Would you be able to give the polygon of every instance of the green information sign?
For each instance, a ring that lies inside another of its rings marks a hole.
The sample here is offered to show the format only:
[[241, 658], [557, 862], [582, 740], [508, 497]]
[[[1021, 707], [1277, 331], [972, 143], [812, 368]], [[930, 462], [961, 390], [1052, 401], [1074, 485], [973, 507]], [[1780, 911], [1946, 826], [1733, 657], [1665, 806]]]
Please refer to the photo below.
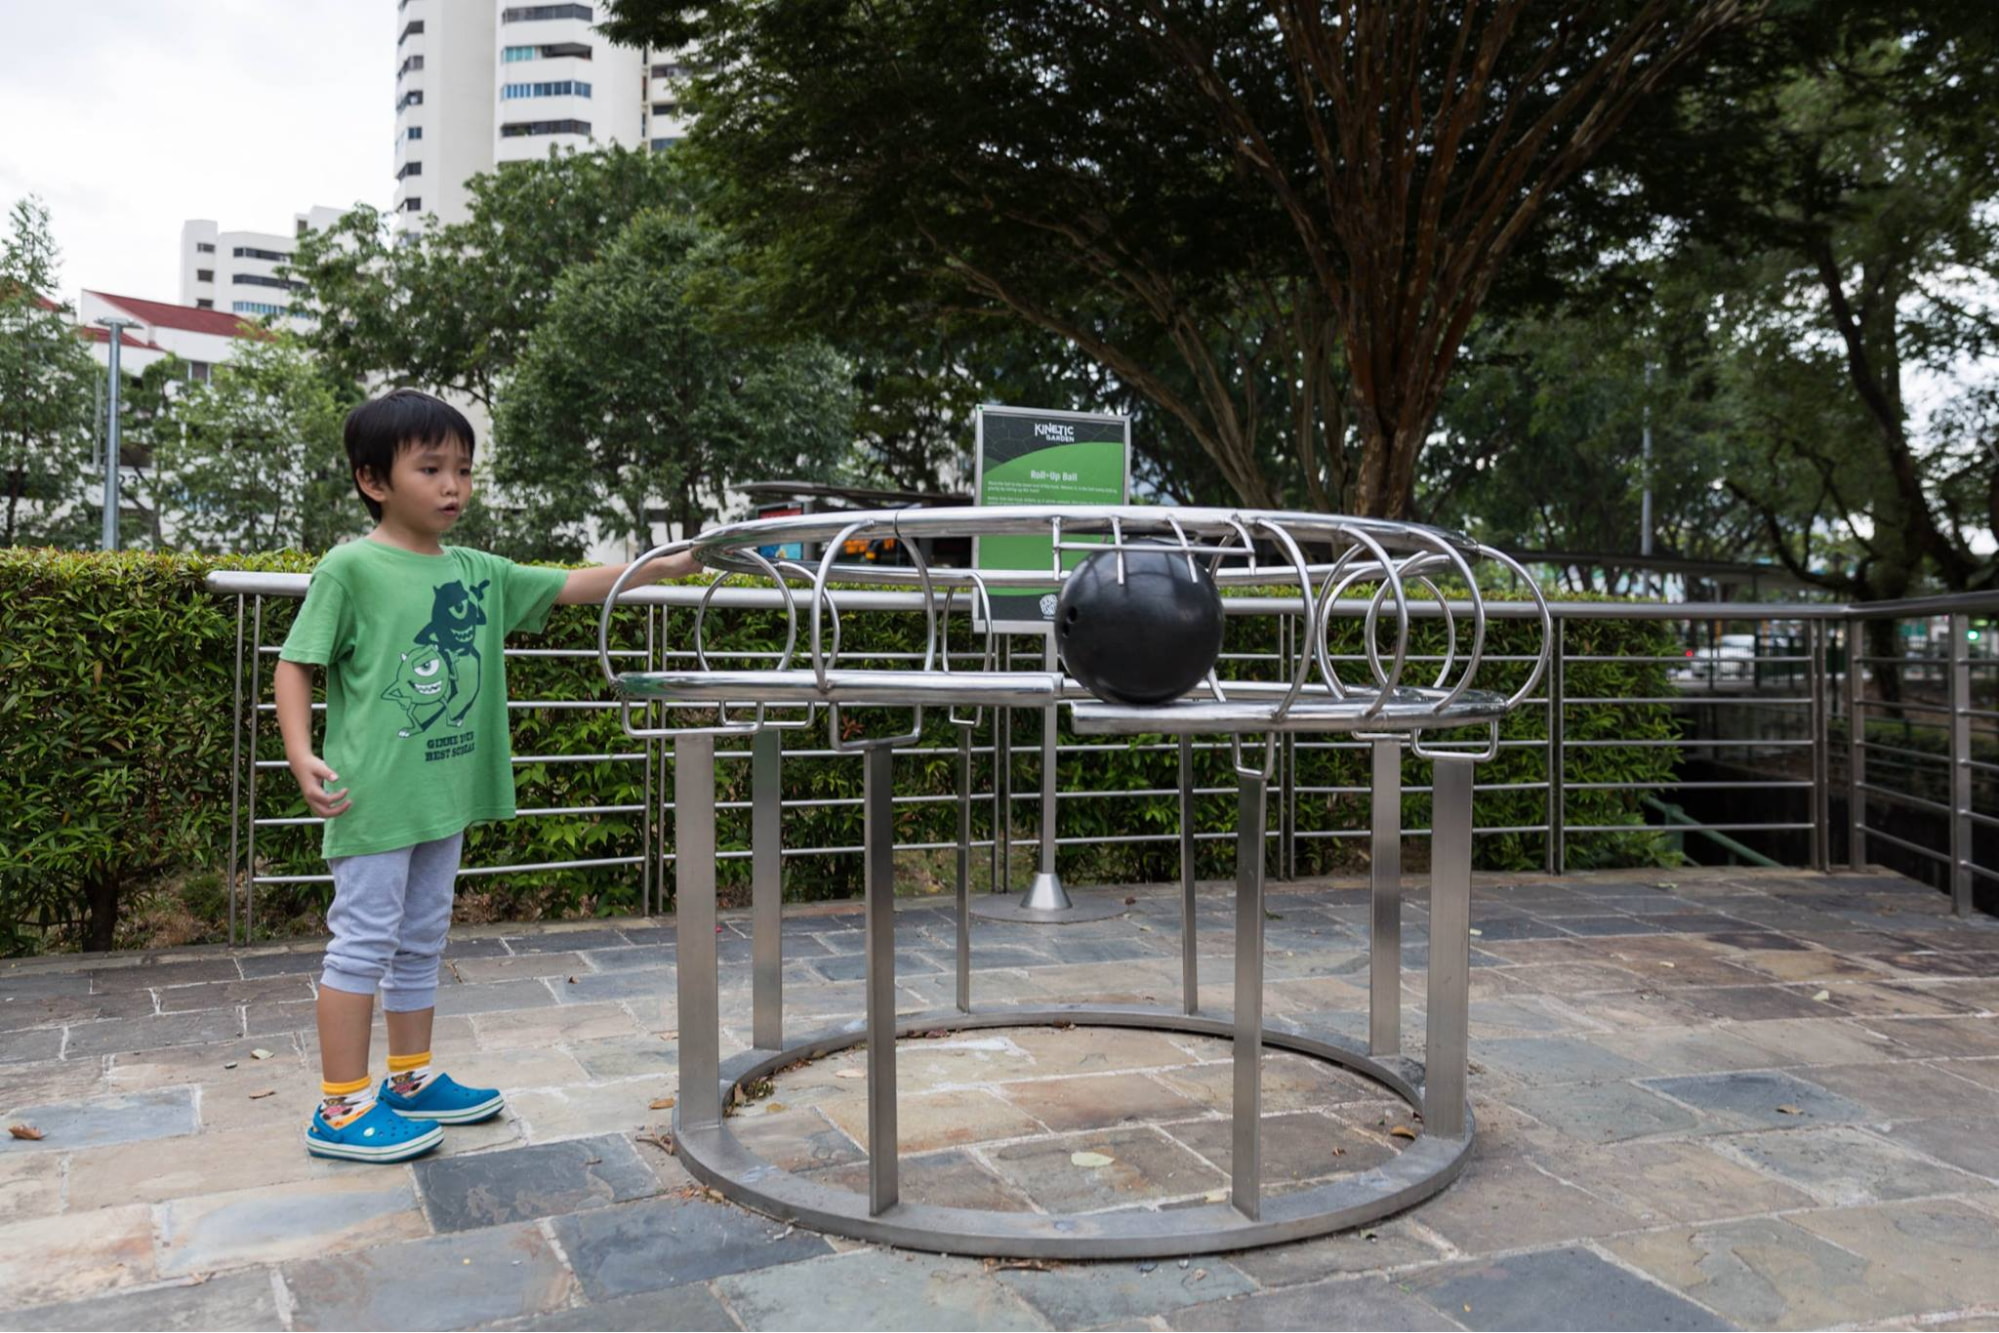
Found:
[[[1129, 421], [1126, 417], [987, 405], [976, 413], [977, 458], [976, 503], [984, 506], [1080, 504], [1116, 506], [1128, 502]], [[981, 570], [1053, 570], [1051, 537], [1044, 536], [992, 536], [975, 540], [974, 566]], [[1045, 631], [1053, 622], [1056, 586], [1052, 580], [1046, 590], [997, 593], [992, 598], [994, 623], [1004, 630]], [[1082, 552], [1066, 552], [1065, 567], [1072, 567], [1084, 557]]]

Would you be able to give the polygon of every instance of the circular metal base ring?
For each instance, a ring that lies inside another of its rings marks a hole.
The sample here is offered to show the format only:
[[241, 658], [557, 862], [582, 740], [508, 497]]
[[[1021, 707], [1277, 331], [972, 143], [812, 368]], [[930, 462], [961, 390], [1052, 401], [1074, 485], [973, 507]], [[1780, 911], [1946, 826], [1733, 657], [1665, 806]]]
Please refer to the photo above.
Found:
[[[774, 1218], [851, 1238], [920, 1250], [969, 1255], [1072, 1259], [1176, 1257], [1295, 1241], [1360, 1225], [1400, 1211], [1441, 1191], [1464, 1169], [1473, 1141], [1472, 1111], [1467, 1103], [1463, 1138], [1443, 1139], [1424, 1132], [1389, 1163], [1320, 1185], [1263, 1198], [1253, 1219], [1226, 1202], [1154, 1211], [1139, 1209], [1072, 1215], [1017, 1213], [903, 1202], [871, 1215], [866, 1195], [812, 1181], [773, 1166], [744, 1147], [723, 1122], [687, 1127], [676, 1107], [673, 1121], [678, 1155], [691, 1174], [733, 1200]], [[1119, 1027], [1230, 1037], [1234, 1026], [1227, 1015], [1191, 1015], [1150, 1006], [1018, 1005], [970, 1014], [950, 1010], [898, 1018], [898, 1036], [929, 1031], [1060, 1025]], [[1419, 1071], [1398, 1060], [1401, 1071], [1340, 1044], [1288, 1028], [1265, 1028], [1263, 1045], [1330, 1061], [1380, 1084], [1413, 1106], [1420, 1106]], [[735, 1086], [794, 1064], [863, 1043], [865, 1023], [855, 1019], [779, 1051], [750, 1050], [725, 1063], [721, 1074], [725, 1097]]]
[[1006, 924], [1067, 924], [1109, 919], [1130, 910], [1119, 891], [1096, 892], [1071, 895], [1071, 905], [1063, 908], [1035, 908], [1026, 906], [1027, 894], [988, 894], [972, 896], [967, 903], [970, 915], [983, 920]]

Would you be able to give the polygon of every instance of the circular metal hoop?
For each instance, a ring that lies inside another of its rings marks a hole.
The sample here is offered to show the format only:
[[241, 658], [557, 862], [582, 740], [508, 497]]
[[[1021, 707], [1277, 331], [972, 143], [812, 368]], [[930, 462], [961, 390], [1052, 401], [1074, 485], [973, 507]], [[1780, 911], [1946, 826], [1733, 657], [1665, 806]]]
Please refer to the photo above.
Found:
[[[1389, 1163], [1318, 1186], [1264, 1198], [1254, 1220], [1227, 1203], [1153, 1211], [1129, 1210], [1072, 1215], [1006, 1212], [903, 1202], [872, 1214], [865, 1195], [808, 1180], [772, 1165], [744, 1147], [726, 1120], [687, 1127], [676, 1107], [674, 1129], [679, 1158], [693, 1175], [738, 1203], [775, 1218], [852, 1238], [927, 1251], [988, 1256], [1073, 1259], [1174, 1257], [1294, 1241], [1353, 1227], [1401, 1211], [1443, 1190], [1464, 1169], [1473, 1139], [1472, 1111], [1467, 1099], [1461, 1138], [1442, 1138], [1423, 1132]], [[1038, 1005], [1002, 1007], [970, 1013], [949, 1010], [897, 1018], [896, 1034], [1060, 1025], [1127, 1028], [1232, 1037], [1234, 1022], [1228, 1014], [1190, 1014], [1149, 1006]], [[1416, 1067], [1399, 1060], [1400, 1070], [1327, 1038], [1287, 1027], [1264, 1027], [1263, 1046], [1329, 1061], [1377, 1083], [1416, 1109], [1422, 1105]], [[797, 1063], [861, 1044], [868, 1038], [864, 1022], [857, 1019], [775, 1052], [752, 1049], [721, 1066], [725, 1105], [734, 1088]]]

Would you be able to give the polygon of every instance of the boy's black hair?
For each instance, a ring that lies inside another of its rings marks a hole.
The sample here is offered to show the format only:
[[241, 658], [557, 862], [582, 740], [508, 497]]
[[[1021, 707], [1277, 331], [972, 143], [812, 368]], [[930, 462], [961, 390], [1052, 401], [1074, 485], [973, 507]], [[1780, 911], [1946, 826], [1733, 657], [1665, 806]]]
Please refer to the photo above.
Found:
[[397, 389], [353, 409], [346, 418], [344, 432], [345, 445], [357, 491], [374, 520], [381, 520], [382, 506], [361, 489], [359, 477], [364, 468], [386, 486], [395, 460], [405, 450], [425, 445], [442, 445], [455, 438], [463, 441], [470, 455], [476, 446], [473, 428], [461, 412], [434, 396], [416, 389]]

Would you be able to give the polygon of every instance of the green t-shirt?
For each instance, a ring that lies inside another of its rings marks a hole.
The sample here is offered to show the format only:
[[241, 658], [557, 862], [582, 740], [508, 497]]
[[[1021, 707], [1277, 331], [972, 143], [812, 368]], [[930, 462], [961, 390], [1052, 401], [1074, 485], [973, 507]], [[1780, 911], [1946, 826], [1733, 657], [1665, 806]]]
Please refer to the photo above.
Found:
[[364, 538], [340, 545], [323, 556], [280, 655], [283, 660], [326, 667], [327, 718], [323, 757], [349, 793], [350, 809], [324, 825], [323, 854], [331, 858], [393, 850], [458, 833], [473, 822], [514, 817], [515, 805], [502, 648], [504, 636], [517, 629], [539, 630], [566, 579], [566, 570], [523, 566], [473, 549], [445, 547], [442, 555], [425, 555]]

